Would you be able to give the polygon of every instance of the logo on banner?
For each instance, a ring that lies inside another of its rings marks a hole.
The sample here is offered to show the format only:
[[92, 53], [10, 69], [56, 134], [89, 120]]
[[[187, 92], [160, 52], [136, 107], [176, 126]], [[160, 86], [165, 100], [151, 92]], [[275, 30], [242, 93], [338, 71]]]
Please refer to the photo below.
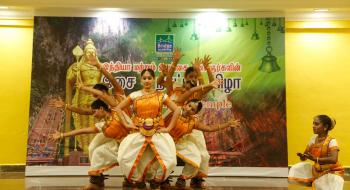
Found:
[[155, 39], [155, 48], [158, 59], [161, 60], [161, 59], [166, 60], [172, 57], [172, 53], [174, 50], [174, 34], [156, 34]]

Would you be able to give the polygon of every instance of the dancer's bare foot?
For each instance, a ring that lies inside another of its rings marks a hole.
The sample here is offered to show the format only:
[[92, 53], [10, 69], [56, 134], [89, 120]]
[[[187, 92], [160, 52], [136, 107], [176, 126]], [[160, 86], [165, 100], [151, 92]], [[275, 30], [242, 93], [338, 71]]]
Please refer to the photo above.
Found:
[[162, 182], [160, 186], [162, 190], [163, 189], [168, 189], [172, 186], [171, 185], [172, 180], [170, 176], [166, 179], [166, 180]]
[[104, 180], [108, 178], [104, 177], [106, 176], [102, 174], [101, 175], [95, 176], [90, 176], [89, 182], [90, 183], [82, 188], [84, 190], [99, 190], [104, 189]]
[[154, 180], [151, 180], [150, 183], [150, 188], [153, 190], [160, 190], [160, 185], [161, 183]]
[[96, 185], [98, 184], [89, 183], [89, 184], [83, 187], [82, 190], [100, 190], [104, 189], [104, 183], [102, 186]]
[[176, 184], [176, 187], [181, 188], [181, 189], [186, 187], [186, 180], [180, 177], [177, 179], [175, 186]]
[[205, 183], [203, 178], [202, 178], [195, 177], [191, 179], [190, 183], [190, 187], [196, 189], [204, 189], [206, 188]]
[[134, 183], [129, 181], [125, 178], [124, 179], [124, 180], [122, 184], [123, 189], [133, 188], [135, 185]]

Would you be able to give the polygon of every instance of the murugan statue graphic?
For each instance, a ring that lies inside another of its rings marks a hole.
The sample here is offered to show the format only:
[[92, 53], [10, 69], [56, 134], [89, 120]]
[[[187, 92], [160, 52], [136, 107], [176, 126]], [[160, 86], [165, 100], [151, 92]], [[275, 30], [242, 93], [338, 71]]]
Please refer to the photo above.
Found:
[[[93, 42], [90, 38], [86, 43], [83, 51], [78, 45], [73, 51], [74, 56], [75, 55], [77, 61], [70, 66], [67, 71], [66, 80], [66, 104], [76, 107], [84, 109], [85, 108], [89, 108], [91, 104], [95, 99], [91, 94], [81, 91], [75, 87], [77, 83], [81, 83], [85, 86], [89, 86], [91, 87], [96, 84], [101, 82], [102, 72], [95, 66], [90, 63], [98, 62], [97, 52]], [[80, 115], [72, 112], [66, 109], [65, 127], [65, 131], [70, 131], [71, 117], [73, 115], [74, 125], [75, 129], [80, 129], [85, 127], [89, 127], [93, 126], [94, 122], [94, 117], [91, 115]], [[89, 144], [93, 137], [93, 135], [83, 135], [76, 137], [75, 145], [79, 144], [83, 151], [84, 155], [88, 155], [88, 148]], [[69, 138], [66, 137], [64, 145], [64, 156], [69, 156]], [[73, 92], [74, 92], [74, 96], [72, 97]]]

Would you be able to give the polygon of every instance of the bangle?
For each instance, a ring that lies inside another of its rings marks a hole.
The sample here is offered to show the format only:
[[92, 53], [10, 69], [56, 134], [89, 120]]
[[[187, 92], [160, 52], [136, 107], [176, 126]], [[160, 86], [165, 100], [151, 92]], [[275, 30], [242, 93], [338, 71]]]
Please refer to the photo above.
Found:
[[65, 110], [67, 110], [68, 106], [67, 102], [65, 105]]
[[320, 162], [319, 161], [319, 157], [316, 158], [316, 163]]
[[203, 85], [201, 85], [201, 91], [205, 90], [204, 89]]
[[64, 137], [63, 133], [60, 133], [60, 139], [63, 139]]

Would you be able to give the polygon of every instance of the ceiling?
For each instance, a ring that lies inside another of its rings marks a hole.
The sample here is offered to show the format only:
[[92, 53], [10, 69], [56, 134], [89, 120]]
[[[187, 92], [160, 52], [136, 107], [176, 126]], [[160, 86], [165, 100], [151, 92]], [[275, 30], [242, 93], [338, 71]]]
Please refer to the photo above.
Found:
[[[0, 6], [5, 6], [9, 8], [0, 9], [0, 18], [31, 18], [34, 16], [96, 16], [96, 14], [107, 11], [115, 11], [123, 13], [124, 17], [192, 17], [197, 13], [207, 11], [219, 11], [231, 16], [254, 17], [264, 17], [281, 16], [286, 17], [286, 20], [350, 20], [350, 0], [282, 0], [246, 0], [242, 1], [230, 0], [142, 0], [54, 0], [0, 0]], [[330, 9], [326, 12], [314, 12], [314, 9], [319, 9], [323, 8]]]

